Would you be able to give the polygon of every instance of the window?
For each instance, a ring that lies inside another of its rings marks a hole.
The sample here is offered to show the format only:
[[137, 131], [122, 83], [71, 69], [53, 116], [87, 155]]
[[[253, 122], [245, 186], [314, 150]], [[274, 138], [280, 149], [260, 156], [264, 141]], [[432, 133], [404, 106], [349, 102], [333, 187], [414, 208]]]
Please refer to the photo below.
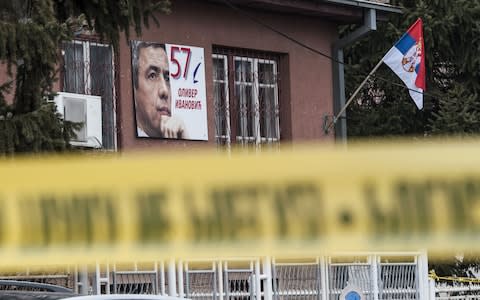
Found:
[[113, 57], [112, 47], [110, 45], [87, 41], [79, 41], [75, 40], [64, 44], [63, 54], [64, 58], [63, 81], [63, 91], [78, 94], [95, 95], [101, 97], [102, 122], [102, 149], [116, 150], [116, 146], [114, 102], [114, 87], [113, 80], [114, 76]]
[[214, 49], [213, 62], [214, 103], [215, 107], [216, 135], [217, 144], [226, 145], [235, 142], [245, 145], [257, 145], [269, 143], [278, 143], [280, 139], [279, 117], [278, 82], [278, 57], [271, 54], [234, 51], [226, 49]]

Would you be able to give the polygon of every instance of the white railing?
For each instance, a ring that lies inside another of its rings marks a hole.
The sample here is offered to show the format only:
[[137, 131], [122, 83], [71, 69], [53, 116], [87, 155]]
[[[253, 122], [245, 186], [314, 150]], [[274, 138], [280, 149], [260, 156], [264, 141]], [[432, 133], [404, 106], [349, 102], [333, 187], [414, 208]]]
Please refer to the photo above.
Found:
[[[348, 287], [355, 286], [363, 293], [365, 300], [428, 299], [428, 290], [422, 290], [421, 281], [429, 275], [423, 271], [422, 264], [426, 264], [426, 255], [422, 253], [400, 253], [379, 253], [345, 254], [334, 256], [322, 256], [297, 260], [258, 258], [240, 258], [214, 259], [199, 261], [180, 261], [165, 263], [153, 263], [147, 268], [135, 268], [130, 271], [118, 271], [114, 265], [108, 266], [111, 270], [108, 281], [104, 279], [99, 283], [104, 286], [96, 289], [95, 293], [144, 293], [180, 296], [195, 300], [212, 299], [222, 300], [227, 299], [243, 300], [250, 299], [285, 300], [290, 299], [323, 300], [340, 300], [342, 292]], [[94, 283], [98, 279], [92, 278]], [[96, 273], [101, 274], [100, 270]]]
[[441, 283], [437, 283], [435, 287], [435, 299], [440, 300], [465, 300], [480, 299], [480, 284], [470, 283], [457, 283], [453, 286]]
[[71, 288], [76, 292], [93, 294], [118, 293], [132, 293], [172, 295], [198, 300], [209, 299], [257, 299], [288, 300], [292, 299], [321, 300], [339, 300], [342, 293], [348, 286], [353, 285], [363, 292], [365, 300], [428, 300], [465, 300], [480, 299], [480, 281], [465, 282], [461, 280], [447, 283], [430, 279], [426, 270], [427, 258], [425, 253], [400, 253], [379, 253], [345, 254], [333, 256], [323, 256], [293, 260], [261, 258], [221, 258], [199, 261], [182, 261], [154, 262], [140, 267], [136, 264], [119, 267], [115, 264], [98, 264], [93, 268], [67, 266], [53, 270], [35, 271], [28, 270], [23, 273], [3, 274], [2, 279], [11, 279], [53, 283]]

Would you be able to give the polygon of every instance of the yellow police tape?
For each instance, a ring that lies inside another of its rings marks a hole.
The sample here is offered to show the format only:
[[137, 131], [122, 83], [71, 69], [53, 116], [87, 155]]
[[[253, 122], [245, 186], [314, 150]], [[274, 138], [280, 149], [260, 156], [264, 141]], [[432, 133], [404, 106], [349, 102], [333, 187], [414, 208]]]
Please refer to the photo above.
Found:
[[102, 157], [54, 157], [26, 158], [0, 161], [0, 266], [33, 264], [86, 262], [105, 259], [121, 261], [160, 259], [168, 257], [188, 258], [265, 255], [286, 256], [316, 255], [330, 251], [406, 251], [424, 249], [446, 252], [462, 249], [480, 250], [480, 142], [464, 142], [460, 143], [396, 144], [378, 144], [341, 148], [314, 146], [263, 154], [234, 154], [230, 156], [201, 152], [182, 154], [132, 154]]
[[438, 276], [434, 271], [430, 271], [429, 274], [429, 278], [430, 278], [436, 281], [447, 281], [451, 282], [468, 283], [480, 283], [480, 278], [463, 277], [447, 276]]

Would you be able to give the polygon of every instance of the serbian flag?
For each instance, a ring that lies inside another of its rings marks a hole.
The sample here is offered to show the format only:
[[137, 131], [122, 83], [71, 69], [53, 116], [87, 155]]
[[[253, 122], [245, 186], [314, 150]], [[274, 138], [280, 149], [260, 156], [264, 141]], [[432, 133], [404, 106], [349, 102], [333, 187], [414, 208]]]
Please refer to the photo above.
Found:
[[423, 109], [423, 92], [426, 88], [425, 71], [425, 58], [423, 32], [423, 24], [420, 17], [388, 52], [383, 58], [383, 62], [389, 66], [406, 85], [409, 89], [409, 93], [419, 110]]

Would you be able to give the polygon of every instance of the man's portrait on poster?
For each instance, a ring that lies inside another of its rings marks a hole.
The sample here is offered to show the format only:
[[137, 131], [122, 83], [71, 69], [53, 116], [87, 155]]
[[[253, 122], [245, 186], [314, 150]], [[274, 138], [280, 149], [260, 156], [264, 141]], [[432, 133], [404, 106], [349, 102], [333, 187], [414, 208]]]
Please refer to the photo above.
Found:
[[172, 93], [170, 80], [171, 80], [168, 56], [165, 44], [152, 42], [136, 41], [131, 41], [132, 55], [132, 69], [136, 130], [137, 137], [163, 138], [178, 139], [187, 139], [188, 135], [184, 121], [179, 117], [172, 114]]

